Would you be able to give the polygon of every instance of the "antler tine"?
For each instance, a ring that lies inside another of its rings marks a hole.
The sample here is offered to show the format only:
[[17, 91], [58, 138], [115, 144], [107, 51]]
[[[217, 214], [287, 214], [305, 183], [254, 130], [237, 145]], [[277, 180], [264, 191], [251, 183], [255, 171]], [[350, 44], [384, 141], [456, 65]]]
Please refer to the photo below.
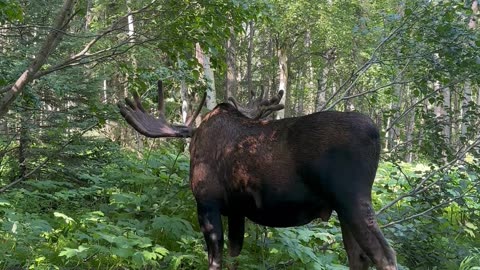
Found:
[[144, 109], [142, 104], [141, 103], [140, 98], [137, 92], [134, 92], [133, 94], [135, 103], [135, 107], [139, 109], [144, 113], [145, 113], [145, 109]]
[[207, 93], [205, 92], [199, 105], [193, 116], [190, 117], [187, 121], [185, 125], [189, 127], [198, 116], [200, 113], [202, 108], [205, 103], [207, 95]]
[[264, 93], [264, 89], [262, 86], [261, 97], [257, 99], [252, 103], [250, 103], [245, 106], [240, 105], [235, 98], [229, 96], [228, 100], [242, 113], [249, 118], [257, 120], [265, 117], [272, 113], [272, 112], [280, 110], [284, 108], [284, 105], [279, 104], [283, 96], [284, 92], [283, 90], [279, 90], [278, 94], [269, 99], [262, 99]]
[[235, 106], [235, 108], [239, 109], [238, 103], [236, 99], [233, 97], [229, 97], [228, 100], [229, 101]]
[[137, 108], [137, 106], [128, 98], [123, 99], [125, 100], [125, 102], [128, 106], [128, 108], [130, 108], [134, 110], [138, 109]]
[[272, 98], [268, 100], [269, 99], [262, 100], [259, 105], [259, 107], [262, 106], [266, 106], [270, 105], [277, 104], [279, 103], [283, 96], [283, 90], [280, 90], [277, 95], [272, 97]]
[[260, 88], [260, 94], [257, 99], [259, 101], [261, 101], [262, 100], [264, 96], [264, 91], [265, 93], [264, 89], [264, 85], [261, 85]]
[[[158, 118], [146, 112], [141, 103], [141, 99], [137, 93], [133, 94], [134, 98], [134, 102], [127, 98], [125, 100], [126, 105], [122, 104], [117, 104], [120, 110], [121, 115], [123, 116], [130, 126], [145, 136], [154, 138], [159, 137], [192, 137], [194, 130], [192, 127], [183, 125], [176, 125], [169, 124], [164, 115], [164, 102], [162, 86], [162, 82], [158, 80], [158, 108], [160, 112], [160, 116]], [[195, 117], [198, 116], [200, 109], [198, 109]], [[204, 103], [205, 97], [201, 102]]]
[[254, 119], [258, 120], [259, 119], [264, 118], [268, 116], [275, 111], [278, 111], [284, 108], [284, 105], [282, 104], [277, 104], [273, 105], [267, 106], [261, 109], [259, 113]]
[[267, 99], [262, 101], [259, 105], [259, 111], [254, 119], [259, 119], [267, 117], [269, 115], [275, 111], [276, 111], [280, 110], [284, 108], [284, 104], [279, 104], [283, 96], [284, 92], [283, 90], [280, 90], [277, 95], [273, 97], [269, 100]]
[[158, 98], [158, 109], [160, 116], [163, 116], [164, 114], [164, 97], [163, 93], [162, 80], [158, 80], [157, 84]]

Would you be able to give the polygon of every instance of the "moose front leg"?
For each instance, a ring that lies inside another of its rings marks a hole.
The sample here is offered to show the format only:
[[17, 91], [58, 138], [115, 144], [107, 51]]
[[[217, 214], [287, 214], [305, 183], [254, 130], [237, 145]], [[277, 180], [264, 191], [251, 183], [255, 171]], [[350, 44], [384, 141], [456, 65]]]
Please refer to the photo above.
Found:
[[207, 246], [208, 254], [209, 266], [209, 270], [220, 270], [222, 267], [223, 236], [223, 231], [220, 212], [218, 208], [215, 204], [209, 203], [197, 203], [197, 209], [198, 217], [200, 228], [204, 235]]

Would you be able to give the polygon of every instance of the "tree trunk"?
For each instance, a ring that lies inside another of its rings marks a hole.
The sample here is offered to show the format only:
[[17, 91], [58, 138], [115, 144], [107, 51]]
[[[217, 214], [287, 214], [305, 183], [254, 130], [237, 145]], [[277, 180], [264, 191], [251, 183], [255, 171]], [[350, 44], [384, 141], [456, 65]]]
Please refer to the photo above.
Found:
[[315, 111], [320, 111], [324, 108], [326, 101], [326, 95], [328, 78], [331, 67], [336, 57], [336, 50], [335, 48], [331, 48], [323, 56], [326, 61], [324, 68], [322, 69], [321, 76], [318, 80], [318, 85], [315, 106]]
[[[348, 112], [355, 111], [355, 104], [353, 103], [353, 99], [347, 98], [349, 99], [345, 99], [344, 106], [344, 111]], [[351, 95], [352, 93], [352, 88], [348, 88], [346, 94], [347, 97]], [[339, 81], [338, 85], [342, 85], [342, 81], [340, 79], [340, 83]], [[334, 93], [336, 92], [336, 88], [334, 88], [332, 92]]]
[[[276, 77], [276, 71], [277, 70], [273, 69], [271, 70], [275, 70], [275, 71], [267, 75], [268, 87], [269, 85], [268, 91], [266, 94], [267, 96], [271, 96], [275, 95], [278, 90], [276, 83], [277, 82]], [[274, 44], [274, 39], [271, 34], [268, 41], [267, 51], [268, 49], [267, 55], [268, 55], [270, 59], [275, 59], [276, 53], [275, 47]]]
[[477, 105], [480, 106], [480, 87], [477, 86]]
[[24, 177], [27, 172], [27, 161], [26, 163], [28, 145], [29, 141], [28, 122], [28, 118], [25, 111], [21, 109], [20, 116], [20, 131], [18, 159], [19, 165], [19, 172], [18, 176], [11, 180], [15, 182], [16, 179]]
[[92, 14], [91, 10], [92, 6], [92, 0], [87, 0], [86, 14], [85, 17], [85, 31], [89, 32], [90, 25], [92, 18]]
[[[451, 132], [451, 124], [448, 116], [448, 112], [450, 109], [450, 91], [448, 88], [444, 88], [441, 92], [441, 94], [443, 98], [443, 104], [434, 107], [434, 113], [439, 122], [443, 127], [443, 134], [445, 138], [445, 143], [449, 143], [450, 142]], [[435, 81], [434, 86], [434, 90], [438, 91], [441, 87], [440, 83]]]
[[184, 79], [182, 77], [181, 84], [181, 100], [182, 104], [181, 108], [182, 118], [183, 123], [185, 123], [187, 122], [188, 114], [188, 89]]
[[43, 44], [39, 52], [35, 56], [31, 64], [22, 74], [11, 87], [4, 89], [0, 92], [6, 92], [0, 100], [0, 118], [4, 116], [8, 111], [9, 107], [23, 90], [28, 83], [32, 80], [34, 76], [47, 60], [50, 54], [57, 46], [64, 33], [64, 31], [68, 24], [75, 1], [76, 0], [65, 0], [62, 8], [58, 15], [50, 32]]
[[210, 63], [210, 59], [208, 55], [204, 53], [199, 43], [196, 43], [196, 57], [198, 61], [203, 67], [203, 75], [207, 85], [207, 92], [206, 105], [209, 110], [212, 110], [216, 105], [216, 96], [215, 87], [214, 74], [212, 69], [211, 68]]
[[328, 68], [324, 67], [322, 71], [322, 75], [321, 78], [317, 80], [317, 92], [315, 104], [315, 111], [317, 112], [321, 110], [324, 106], [326, 102], [326, 94], [325, 96], [328, 73]]
[[287, 90], [288, 76], [288, 59], [287, 55], [286, 50], [282, 48], [278, 48], [277, 50], [277, 54], [279, 66], [279, 84], [278, 91], [283, 90], [284, 94], [281, 99], [280, 104], [281, 104], [285, 105], [285, 109], [276, 112], [276, 119], [281, 119], [285, 117], [285, 110], [287, 109], [286, 105], [287, 101], [288, 89]]
[[254, 36], [254, 30], [253, 21], [249, 22], [248, 40], [248, 44], [247, 63], [247, 72], [246, 76], [247, 84], [247, 90], [250, 95], [250, 99], [252, 100], [254, 98], [255, 94], [253, 91], [252, 80], [252, 61], [254, 46], [253, 40]]
[[[390, 111], [393, 112], [393, 117], [389, 117], [388, 122], [390, 123], [386, 126], [390, 129], [389, 130], [386, 135], [386, 144], [387, 142], [386, 150], [391, 149], [396, 146], [397, 141], [400, 137], [401, 129], [396, 127], [396, 125], [390, 125], [392, 118], [397, 120], [402, 103], [402, 95], [404, 91], [404, 86], [401, 84], [395, 84], [394, 87], [395, 97], [399, 98], [397, 100], [393, 100], [390, 106]], [[397, 80], [399, 79], [394, 79]]]
[[471, 5], [472, 13], [473, 13], [471, 17], [468, 25], [470, 29], [475, 29], [477, 26], [477, 16], [479, 12], [479, 9], [478, 0], [476, 0], [472, 2], [472, 7]]
[[[300, 116], [304, 115], [304, 108], [305, 92], [306, 90], [304, 89], [308, 89], [308, 86], [305, 86], [304, 81], [302, 81], [303, 87], [301, 87], [301, 89], [296, 90], [299, 92], [298, 97], [297, 105], [296, 110], [296, 116]], [[308, 85], [308, 82], [307, 83]]]
[[128, 33], [129, 41], [133, 43], [134, 42], [134, 36], [135, 32], [134, 27], [134, 20], [131, 8], [130, 9], [131, 1], [132, 0], [127, 0], [126, 3], [128, 11], [127, 19], [128, 27]]
[[227, 69], [226, 90], [224, 98], [225, 103], [229, 97], [236, 97], [237, 89], [237, 81], [236, 58], [236, 39], [235, 34], [232, 27], [230, 29], [230, 36], [227, 42], [227, 46], [226, 51], [227, 55], [226, 59], [227, 65]]
[[306, 46], [308, 53], [309, 51], [307, 63], [307, 81], [305, 86], [302, 92], [301, 98], [299, 104], [299, 111], [301, 111], [302, 115], [305, 114], [304, 101], [305, 103], [305, 95], [306, 97], [307, 95], [308, 99], [313, 99], [315, 94], [315, 87], [314, 70], [312, 62], [311, 51], [312, 43], [310, 30], [307, 30], [307, 31], [305, 35], [305, 48]]
[[[127, 10], [128, 11], [127, 18], [128, 27], [127, 34], [129, 39], [127, 40], [131, 43], [135, 43], [135, 33], [134, 16], [133, 16], [131, 8], [130, 9], [131, 4], [131, 0], [126, 0]], [[143, 138], [144, 137], [140, 136], [138, 132], [134, 132], [134, 134], [136, 145], [136, 150], [140, 153], [141, 153], [144, 147]], [[133, 76], [132, 80], [136, 82], [137, 76], [138, 63], [135, 54], [131, 54], [131, 58], [133, 70]], [[127, 82], [126, 86], [128, 86], [128, 81], [129, 74], [126, 74]], [[126, 89], [126, 93], [128, 93], [127, 87]]]
[[[410, 118], [407, 119], [406, 126], [405, 134], [406, 142], [406, 150], [405, 161], [408, 163], [412, 163], [414, 158], [412, 146], [413, 146], [413, 141], [412, 143], [413, 138], [413, 134], [415, 127], [415, 110], [414, 110], [410, 112]], [[411, 103], [414, 104], [417, 102], [417, 98], [412, 98]]]
[[468, 80], [465, 82], [464, 89], [461, 111], [461, 120], [462, 118], [461, 127], [461, 136], [466, 136], [468, 126], [466, 122], [466, 115], [470, 104], [472, 100], [472, 95], [471, 82], [472, 81]]
[[445, 122], [444, 129], [444, 133], [446, 138], [446, 142], [449, 143], [451, 142], [452, 124], [452, 122], [449, 116], [449, 113], [451, 105], [451, 96], [450, 89], [445, 87], [442, 91], [444, 102], [443, 101], [444, 115], [444, 124]]

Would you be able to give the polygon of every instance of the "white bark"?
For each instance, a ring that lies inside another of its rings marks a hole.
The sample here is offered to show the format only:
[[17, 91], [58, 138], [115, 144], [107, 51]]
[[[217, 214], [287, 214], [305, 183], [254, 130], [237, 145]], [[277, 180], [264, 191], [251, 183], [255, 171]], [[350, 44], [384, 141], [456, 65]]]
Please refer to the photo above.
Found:
[[206, 105], [209, 110], [212, 110], [216, 105], [216, 96], [215, 85], [214, 74], [212, 69], [210, 65], [210, 60], [209, 56], [205, 53], [203, 51], [199, 43], [196, 43], [196, 57], [198, 61], [203, 67], [203, 75], [207, 85], [207, 92]]
[[237, 90], [237, 81], [236, 58], [236, 45], [235, 34], [232, 27], [230, 29], [230, 36], [227, 42], [227, 46], [226, 51], [227, 55], [226, 59], [227, 65], [227, 69], [226, 90], [224, 100], [227, 101], [229, 97], [235, 97]]
[[107, 92], [107, 81], [105, 78], [103, 81], [103, 103], [106, 104], [107, 104], [108, 100], [107, 97], [108, 99]]
[[127, 0], [128, 16], [127, 14], [128, 30], [128, 34], [127, 32], [129, 39], [130, 37], [130, 42], [134, 42], [134, 36], [135, 32], [134, 27], [134, 20], [130, 6], [131, 3], [130, 0]]
[[87, 0], [87, 5], [85, 19], [85, 26], [84, 24], [85, 31], [88, 31], [89, 29], [92, 18], [92, 10], [91, 12], [92, 4], [92, 0]]
[[320, 111], [324, 106], [326, 102], [326, 92], [327, 80], [329, 72], [329, 67], [327, 64], [322, 70], [322, 75], [320, 79], [318, 81], [318, 85], [316, 99], [315, 111]]
[[[465, 82], [462, 104], [461, 113], [462, 120], [464, 119], [469, 105], [472, 100], [472, 92], [470, 79]], [[468, 127], [466, 123], [462, 121], [461, 126], [461, 135], [464, 136], [466, 135], [467, 131], [467, 127]]]
[[188, 89], [184, 79], [182, 79], [181, 82], [181, 98], [182, 104], [181, 108], [182, 118], [183, 123], [185, 123], [187, 122], [188, 112]]
[[478, 16], [477, 16], [479, 12], [478, 0], [476, 0], [472, 2], [472, 6], [471, 7], [473, 14], [470, 19], [469, 24], [469, 28], [471, 29], [475, 29], [477, 26], [477, 20], [476, 22]]
[[480, 106], [480, 87], [477, 87], [477, 105]]
[[[284, 49], [278, 48], [277, 53], [279, 64], [279, 85], [278, 89], [284, 91], [284, 95], [283, 95], [281, 100], [280, 103], [281, 104], [285, 105], [286, 103], [287, 92], [288, 74], [288, 58], [286, 53]], [[285, 117], [285, 109], [276, 112], [276, 119], [281, 119]]]
[[249, 29], [248, 34], [248, 43], [247, 64], [247, 73], [246, 77], [247, 81], [247, 90], [249, 94], [250, 92], [250, 99], [254, 99], [255, 93], [253, 92], [252, 77], [252, 61], [254, 46], [253, 37], [254, 39], [254, 28], [253, 21], [250, 21], [248, 29]]
[[451, 101], [451, 96], [450, 89], [446, 87], [442, 90], [444, 101], [443, 105], [444, 111], [444, 122], [445, 120], [444, 133], [446, 137], [448, 143], [449, 142], [451, 141], [451, 121], [449, 116], [448, 115], [448, 111], [450, 111]]

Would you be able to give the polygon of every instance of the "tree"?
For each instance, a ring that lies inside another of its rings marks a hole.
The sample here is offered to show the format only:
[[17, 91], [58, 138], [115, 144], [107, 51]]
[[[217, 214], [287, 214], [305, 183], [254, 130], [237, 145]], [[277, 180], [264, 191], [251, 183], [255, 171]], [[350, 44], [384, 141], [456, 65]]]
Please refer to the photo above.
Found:
[[62, 37], [64, 32], [67, 28], [68, 24], [71, 19], [72, 10], [76, 1], [72, 0], [65, 0], [64, 4], [56, 18], [49, 35], [47, 37], [38, 53], [32, 58], [34, 59], [27, 69], [24, 71], [14, 84], [3, 88], [0, 92], [4, 94], [0, 100], [0, 117], [3, 117], [7, 113], [10, 106], [25, 87], [34, 77], [47, 60], [52, 51], [56, 48]]

